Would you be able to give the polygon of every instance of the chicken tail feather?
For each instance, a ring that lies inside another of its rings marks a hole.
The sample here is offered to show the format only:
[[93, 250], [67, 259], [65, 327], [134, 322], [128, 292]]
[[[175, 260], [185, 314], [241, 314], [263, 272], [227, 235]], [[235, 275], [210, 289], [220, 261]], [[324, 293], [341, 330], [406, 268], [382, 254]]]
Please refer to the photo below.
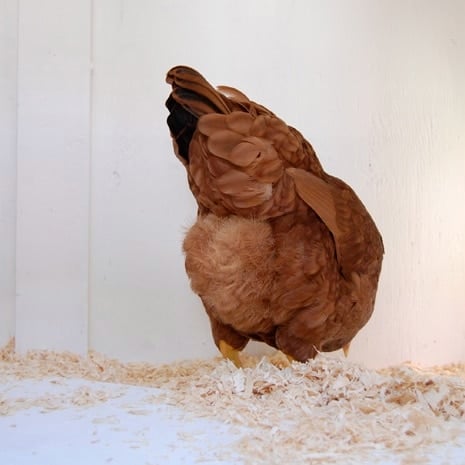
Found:
[[189, 159], [188, 153], [189, 149], [189, 145], [196, 128], [198, 119], [205, 114], [216, 113], [229, 114], [231, 111], [227, 98], [219, 92], [205, 80], [202, 75], [193, 69], [185, 66], [176, 66], [167, 73], [166, 81], [172, 86], [172, 91], [166, 103], [166, 106], [170, 112], [167, 121], [172, 136], [177, 145], [176, 150], [178, 155], [187, 163]]

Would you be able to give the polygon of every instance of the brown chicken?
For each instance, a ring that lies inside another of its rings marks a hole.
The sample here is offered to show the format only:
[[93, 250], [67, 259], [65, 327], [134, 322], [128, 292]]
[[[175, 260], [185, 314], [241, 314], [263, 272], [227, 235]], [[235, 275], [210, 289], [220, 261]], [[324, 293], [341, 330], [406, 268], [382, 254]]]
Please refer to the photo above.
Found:
[[213, 337], [222, 354], [240, 367], [239, 353], [250, 339], [262, 341], [282, 351], [291, 359], [305, 361], [322, 351], [347, 350], [352, 339], [372, 315], [384, 250], [381, 236], [373, 220], [353, 190], [341, 180], [325, 173], [312, 147], [297, 130], [289, 126], [264, 107], [250, 100], [242, 93], [230, 87], [213, 88], [197, 71], [185, 66], [176, 66], [167, 73], [167, 81], [173, 88], [166, 104], [169, 111], [168, 122], [176, 155], [186, 168], [190, 188], [198, 203], [198, 218], [185, 237], [184, 246], [186, 270], [193, 290], [200, 296], [210, 319]]

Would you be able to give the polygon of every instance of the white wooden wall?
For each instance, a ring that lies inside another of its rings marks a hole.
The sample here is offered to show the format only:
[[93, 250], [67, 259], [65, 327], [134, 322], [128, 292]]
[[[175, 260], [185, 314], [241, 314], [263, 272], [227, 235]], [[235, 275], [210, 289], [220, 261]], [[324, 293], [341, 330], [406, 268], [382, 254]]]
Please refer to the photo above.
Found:
[[15, 220], [16, 210], [16, 111], [17, 63], [17, 2], [10, 0], [0, 0], [0, 346], [14, 335], [15, 319], [15, 238], [16, 224]]
[[353, 343], [351, 358], [372, 365], [386, 365], [408, 359], [427, 364], [465, 359], [465, 79], [465, 1], [334, 0], [330, 1], [229, 0], [194, 2], [186, 0], [41, 0], [0, 0], [0, 345], [16, 334], [17, 349], [44, 348], [85, 352], [89, 347], [124, 360], [166, 361], [215, 355], [207, 320], [198, 299], [189, 290], [180, 249], [183, 231], [195, 218], [195, 204], [187, 188], [184, 170], [172, 154], [164, 105], [168, 90], [163, 76], [175, 64], [193, 65], [214, 83], [235, 85], [301, 130], [313, 142], [327, 171], [348, 180], [365, 202], [383, 232], [386, 254], [374, 317]]

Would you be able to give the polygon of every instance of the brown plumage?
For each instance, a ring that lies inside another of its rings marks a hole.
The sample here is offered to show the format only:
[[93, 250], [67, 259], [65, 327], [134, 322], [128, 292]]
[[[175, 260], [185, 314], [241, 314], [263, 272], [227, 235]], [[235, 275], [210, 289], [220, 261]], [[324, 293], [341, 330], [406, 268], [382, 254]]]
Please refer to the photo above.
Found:
[[213, 88], [196, 70], [178, 65], [167, 73], [167, 81], [173, 88], [166, 104], [170, 112], [168, 121], [176, 154], [186, 168], [190, 187], [198, 203], [198, 218], [185, 237], [186, 270], [190, 278], [192, 288], [200, 297], [210, 318], [214, 340], [223, 353], [238, 363], [235, 351], [242, 350], [250, 339], [259, 340], [279, 349], [296, 360], [304, 361], [315, 356], [318, 351], [333, 351], [348, 345], [372, 314], [383, 255], [382, 239], [371, 217], [352, 189], [342, 181], [325, 173], [312, 147], [297, 130], [289, 126], [264, 107], [251, 101], [243, 93], [228, 87]]

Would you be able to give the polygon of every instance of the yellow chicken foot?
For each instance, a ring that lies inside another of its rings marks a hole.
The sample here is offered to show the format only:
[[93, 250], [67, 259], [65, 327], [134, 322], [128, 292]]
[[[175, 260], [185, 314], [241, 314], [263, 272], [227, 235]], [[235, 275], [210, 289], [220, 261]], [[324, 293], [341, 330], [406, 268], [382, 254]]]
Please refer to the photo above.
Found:
[[350, 342], [346, 344], [342, 347], [343, 352], [346, 358], [347, 357], [348, 357], [350, 346]]
[[291, 356], [286, 354], [286, 357], [290, 365], [296, 360]]
[[239, 355], [239, 351], [235, 349], [223, 340], [220, 340], [219, 347], [219, 349], [223, 356], [228, 359], [232, 361], [237, 368], [241, 368], [242, 364]]
[[283, 369], [289, 367], [295, 360], [292, 356], [288, 355], [283, 352], [279, 350], [270, 356], [270, 362], [275, 366], [281, 369]]

